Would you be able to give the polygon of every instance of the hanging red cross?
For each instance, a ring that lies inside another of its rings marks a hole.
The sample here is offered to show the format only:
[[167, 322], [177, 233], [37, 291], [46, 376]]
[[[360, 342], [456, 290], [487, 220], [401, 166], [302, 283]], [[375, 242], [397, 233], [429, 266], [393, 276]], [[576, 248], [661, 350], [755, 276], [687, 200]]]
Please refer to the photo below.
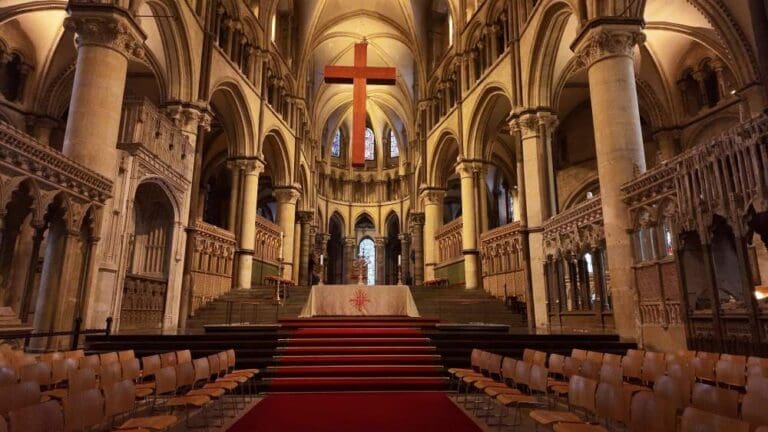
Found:
[[355, 43], [354, 66], [339, 66], [329, 65], [325, 66], [325, 82], [332, 84], [353, 84], [353, 127], [351, 140], [352, 146], [352, 166], [363, 166], [365, 162], [364, 155], [364, 141], [366, 125], [366, 84], [389, 85], [396, 85], [396, 69], [388, 67], [373, 67], [367, 66], [367, 42]]

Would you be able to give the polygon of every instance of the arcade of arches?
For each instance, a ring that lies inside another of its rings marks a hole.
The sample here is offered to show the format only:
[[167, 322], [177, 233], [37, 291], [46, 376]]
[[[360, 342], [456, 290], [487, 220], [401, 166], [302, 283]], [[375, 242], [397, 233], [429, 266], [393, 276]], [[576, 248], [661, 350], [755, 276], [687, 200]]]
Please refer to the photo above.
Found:
[[[249, 289], [275, 280], [301, 285], [350, 282], [353, 260], [362, 255], [368, 262], [368, 284], [430, 285], [436, 280], [524, 303], [530, 328], [609, 331], [653, 349], [697, 348], [742, 351], [768, 344], [768, 7], [764, 1], [688, 0], [400, 0], [355, 2], [339, 0], [7, 0], [0, 7], [0, 308], [3, 326], [30, 326], [36, 331], [69, 330], [75, 317], [96, 328], [111, 316], [118, 331], [182, 329], [198, 308], [234, 289]], [[354, 43], [368, 43], [368, 65], [396, 68], [396, 85], [367, 85], [364, 164], [352, 167], [352, 87], [323, 82], [324, 65], [353, 65]]]

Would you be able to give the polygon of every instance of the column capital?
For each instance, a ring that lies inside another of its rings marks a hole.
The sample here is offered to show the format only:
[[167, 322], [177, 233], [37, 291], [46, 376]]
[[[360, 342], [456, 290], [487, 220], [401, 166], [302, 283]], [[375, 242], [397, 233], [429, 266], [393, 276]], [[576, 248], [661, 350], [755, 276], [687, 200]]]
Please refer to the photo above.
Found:
[[263, 171], [265, 167], [264, 161], [257, 157], [242, 157], [238, 158], [232, 158], [227, 161], [228, 167], [231, 169], [241, 170], [247, 175], [260, 175]]
[[205, 104], [196, 104], [179, 101], [174, 101], [165, 105], [165, 110], [168, 116], [178, 128], [190, 133], [196, 133], [198, 126], [202, 126], [206, 130], [210, 129], [212, 117]]
[[64, 20], [64, 27], [76, 33], [76, 43], [78, 48], [89, 45], [100, 46], [114, 50], [127, 58], [144, 60], [144, 42], [147, 36], [129, 14], [125, 10], [115, 7], [90, 4], [71, 4], [67, 7], [71, 15]]
[[476, 172], [480, 172], [483, 168], [483, 161], [464, 159], [460, 157], [457, 163], [456, 168], [456, 172], [461, 178], [470, 177]]
[[577, 54], [577, 60], [581, 66], [588, 69], [593, 65], [605, 59], [616, 57], [625, 57], [634, 58], [634, 45], [643, 44], [646, 38], [642, 30], [642, 22], [635, 19], [610, 19], [608, 20], [598, 20], [585, 27], [570, 47]]
[[314, 213], [310, 211], [298, 211], [297, 214], [297, 218], [300, 224], [304, 225], [308, 224], [312, 221], [314, 217]]
[[558, 116], [550, 111], [542, 110], [515, 110], [509, 123], [510, 133], [516, 134], [520, 134], [522, 139], [526, 139], [536, 137], [540, 135], [542, 128], [549, 130], [555, 129], [559, 124]]
[[410, 242], [410, 235], [406, 233], [403, 233], [398, 235], [398, 238], [401, 242], [406, 243]]
[[418, 212], [413, 212], [409, 215], [410, 221], [413, 225], [424, 225], [425, 221], [425, 217], [424, 213]]
[[386, 238], [384, 237], [378, 236], [373, 239], [376, 248], [382, 248], [384, 247], [386, 243]]
[[273, 188], [273, 193], [278, 203], [283, 204], [295, 204], [301, 196], [301, 189], [294, 185], [289, 186], [281, 186]]
[[344, 243], [345, 247], [355, 247], [357, 244], [357, 239], [354, 237], [345, 237], [344, 239]]
[[444, 198], [446, 193], [445, 189], [435, 188], [426, 188], [421, 191], [421, 197], [425, 205], [438, 205], [442, 204]]

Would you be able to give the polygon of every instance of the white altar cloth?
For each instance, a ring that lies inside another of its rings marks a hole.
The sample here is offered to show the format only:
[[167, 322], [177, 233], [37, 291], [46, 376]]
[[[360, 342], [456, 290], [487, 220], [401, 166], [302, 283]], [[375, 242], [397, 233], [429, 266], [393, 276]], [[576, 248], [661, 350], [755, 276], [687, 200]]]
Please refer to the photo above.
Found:
[[311, 289], [309, 296], [299, 316], [302, 318], [320, 316], [397, 316], [420, 317], [418, 310], [409, 287], [402, 285], [375, 285], [371, 286], [359, 285], [314, 285]]

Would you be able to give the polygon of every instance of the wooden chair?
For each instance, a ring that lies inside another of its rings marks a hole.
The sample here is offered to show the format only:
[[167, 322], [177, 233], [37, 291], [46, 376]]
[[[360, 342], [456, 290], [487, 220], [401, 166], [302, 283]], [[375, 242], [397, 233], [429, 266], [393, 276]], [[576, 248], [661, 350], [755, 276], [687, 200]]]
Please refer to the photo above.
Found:
[[480, 371], [474, 368], [478, 364], [482, 351], [482, 350], [476, 348], [472, 350], [470, 356], [470, 368], [449, 368], [448, 372], [451, 377], [455, 379], [458, 374], [477, 373]]
[[39, 361], [43, 361], [48, 363], [51, 364], [55, 361], [64, 358], [64, 353], [59, 351], [55, 351], [57, 352], [44, 353], [39, 355], [38, 358]]
[[[621, 365], [624, 377], [627, 380], [641, 380], [641, 372], [642, 368], [643, 356], [635, 354], [629, 355], [623, 357]], [[633, 349], [628, 351], [634, 351]]]
[[501, 366], [501, 382], [505, 385], [501, 386], [494, 386], [488, 385], [483, 390], [484, 393], [491, 398], [495, 398], [503, 394], [522, 394], [521, 391], [516, 388], [515, 380], [516, 376], [516, 368], [519, 361], [511, 357], [504, 357]]
[[[621, 387], [613, 384], [603, 382], [598, 384], [595, 395], [594, 410], [586, 414], [593, 414], [604, 423], [608, 427], [615, 423], [624, 422], [626, 417], [626, 409], [624, 406]], [[597, 424], [592, 424], [581, 421], [579, 423], [563, 422], [555, 424], [553, 428], [555, 432], [607, 432], [608, 430], [603, 425]]]
[[133, 349], [128, 349], [130, 350], [123, 350], [118, 352], [118, 358], [121, 363], [127, 361], [135, 359], [135, 353]]
[[101, 366], [102, 365], [110, 363], [119, 363], [120, 360], [117, 352], [106, 352], [108, 353], [103, 353], [99, 354], [100, 362]]
[[600, 373], [601, 363], [589, 359], [585, 359], [581, 364], [580, 375], [595, 380], [599, 379]]
[[724, 353], [722, 355], [721, 353], [719, 360], [729, 361], [732, 362], [746, 364], [747, 360], [747, 356], [743, 355], [740, 355]]
[[100, 365], [100, 359], [99, 355], [91, 355], [79, 358], [79, 369], [89, 369], [97, 371]]
[[628, 349], [626, 354], [625, 357], [634, 357], [639, 358], [641, 359], [645, 357], [645, 350]]
[[689, 391], [690, 387], [687, 387], [677, 379], [669, 376], [662, 376], [654, 382], [653, 393], [659, 400], [663, 400], [664, 402], [674, 408], [675, 412], [681, 413], [684, 408], [689, 405], [690, 399], [690, 394], [685, 391]]
[[28, 381], [20, 383], [9, 385], [0, 389], [0, 416], [5, 415], [12, 411], [28, 406], [41, 403], [41, 396], [40, 387], [34, 382]]
[[[195, 387], [196, 378], [193, 364], [189, 362], [177, 364], [175, 367], [176, 375], [176, 394], [181, 394], [181, 396], [173, 396], [164, 403], [164, 407], [169, 407], [174, 411], [181, 408], [185, 413], [185, 425], [190, 428], [190, 414], [191, 410], [196, 409], [204, 410], [213, 400], [207, 395], [188, 395], [187, 393]], [[204, 414], [204, 420], [208, 420]]]
[[168, 352], [160, 354], [160, 366], [163, 368], [171, 366], [174, 366], [178, 364], [176, 353], [177, 352]]
[[192, 362], [192, 358], [190, 350], [179, 350], [181, 351], [176, 351], [176, 354], [177, 364]]
[[689, 365], [693, 371], [696, 379], [703, 382], [712, 383], [716, 383], [715, 366], [717, 360], [712, 359], [711, 356], [704, 356], [702, 357], [698, 356], [695, 358], [691, 359]]
[[[135, 409], [136, 392], [135, 383], [130, 380], [124, 380], [104, 388], [105, 412], [105, 417], [112, 427], [119, 420], [124, 417], [132, 415]], [[157, 431], [164, 431], [169, 429], [175, 425], [178, 421], [177, 417], [173, 415], [156, 415], [154, 416], [129, 418], [116, 428], [120, 430], [127, 429], [138, 429], [142, 428]]]
[[609, 353], [605, 353], [603, 356], [603, 364], [609, 364], [617, 366], [621, 366], [621, 364], [623, 356], [622, 356], [615, 354]]
[[641, 380], [648, 385], [652, 385], [657, 379], [665, 374], [666, 370], [666, 363], [662, 353], [655, 353], [647, 352], [643, 360], [641, 371]]
[[255, 368], [247, 369], [236, 369], [236, 353], [234, 349], [227, 349], [226, 353], [228, 361], [229, 371], [230, 374], [236, 374], [248, 376], [249, 378], [253, 378], [256, 375], [260, 373], [260, 370]]
[[595, 362], [599, 364], [602, 364], [604, 360], [604, 353], [593, 351], [587, 351], [587, 354], [586, 359]]
[[8, 367], [0, 367], [0, 388], [9, 385], [14, 384], [18, 382], [18, 375], [14, 368]]
[[719, 361], [721, 354], [719, 353], [715, 353], [702, 351], [700, 351], [696, 353], [696, 358], [700, 358], [705, 359], [710, 361], [714, 364], [718, 359]]
[[43, 392], [43, 394], [52, 398], [61, 400], [73, 393], [87, 390], [96, 389], [98, 386], [98, 382], [95, 371], [86, 367], [85, 369], [76, 369], [68, 371], [67, 388], [57, 388]]
[[141, 362], [142, 367], [141, 374], [141, 384], [138, 384], [139, 387], [145, 386], [143, 387], [153, 388], [155, 382], [147, 381], [148, 378], [153, 378], [157, 371], [158, 371], [163, 367], [161, 359], [159, 355], [152, 355], [150, 356], [142, 357]]
[[9, 419], [10, 431], [15, 432], [64, 432], [64, 420], [61, 405], [55, 401], [47, 401], [15, 410], [9, 413]]
[[687, 407], [682, 415], [680, 432], [749, 432], [750, 426], [748, 423], [737, 419], [719, 415], [693, 407]]
[[64, 352], [64, 356], [65, 358], [69, 358], [77, 360], [84, 357], [85, 355], [83, 350], [79, 349], [80, 350], [76, 350], [68, 351]]
[[695, 377], [693, 372], [689, 367], [678, 363], [668, 364], [667, 373], [668, 376], [677, 380], [679, 385], [681, 386], [686, 406], [690, 404], [690, 398], [693, 386], [695, 382]]
[[696, 408], [719, 415], [734, 418], [738, 418], [739, 393], [734, 390], [721, 388], [702, 383], [696, 383], [693, 388], [691, 401], [691, 405]]
[[600, 368], [599, 377], [598, 377], [600, 382], [606, 382], [617, 385], [623, 385], [623, 377], [622, 370], [621, 366], [616, 365], [608, 363], [604, 363]]
[[756, 393], [747, 393], [743, 398], [741, 404], [741, 419], [747, 422], [754, 426], [764, 425], [768, 426], [768, 398]]
[[67, 358], [60, 358], [62, 359], [54, 360], [52, 364], [52, 383], [54, 387], [62, 384], [67, 381], [68, 377], [70, 371], [77, 369], [77, 362], [75, 359]]
[[577, 375], [580, 373], [583, 360], [573, 357], [566, 357], [565, 360], [563, 369], [565, 377], [568, 379], [572, 376]]
[[53, 378], [51, 366], [45, 362], [36, 362], [38, 363], [28, 364], [19, 368], [19, 378], [21, 382], [29, 381], [37, 383], [42, 388], [48, 388], [52, 386]]
[[629, 432], [676, 432], [677, 420], [677, 416], [676, 412], [670, 404], [666, 401], [649, 392], [639, 392], [632, 396], [629, 422], [628, 426]]
[[746, 363], [744, 362], [728, 360], [721, 357], [721, 360], [718, 360], [715, 367], [715, 377], [718, 385], [724, 385], [728, 387], [744, 388], [746, 384]]
[[746, 386], [747, 393], [752, 393], [757, 394], [764, 398], [768, 398], [768, 378], [760, 376], [752, 375], [754, 376], [749, 376], [747, 381]]
[[551, 354], [549, 357], [548, 367], [551, 375], [561, 378], [565, 376], [564, 370], [565, 360], [565, 356], [558, 354]]
[[65, 431], [80, 431], [89, 430], [95, 426], [100, 425], [104, 419], [104, 400], [101, 391], [97, 389], [91, 389], [73, 393], [63, 399], [63, 406]]
[[[595, 413], [595, 397], [598, 381], [575, 375], [569, 381], [568, 401], [569, 409], [582, 410], [587, 413]], [[528, 415], [539, 425], [550, 426], [559, 423], [582, 423], [582, 419], [573, 412], [569, 411], [539, 410], [533, 410]]]
[[532, 349], [528, 348], [525, 348], [523, 352], [522, 360], [528, 363], [533, 364], [534, 357], [536, 351]]
[[99, 370], [99, 386], [102, 388], [112, 385], [122, 380], [122, 368], [121, 364], [117, 361], [111, 361], [107, 363], [102, 363]]
[[585, 360], [588, 358], [587, 354], [587, 350], [573, 348], [570, 357], [580, 360]]
[[544, 367], [546, 367], [547, 363], [548, 354], [546, 352], [540, 351], [535, 351], [532, 364], [537, 365]]
[[[530, 368], [526, 368], [529, 395], [522, 394], [518, 392], [514, 393], [499, 394], [495, 399], [502, 407], [498, 414], [498, 426], [504, 425], [503, 421], [508, 415], [508, 411], [511, 407], [515, 409], [515, 415], [513, 423], [507, 425], [512, 426], [516, 426], [520, 424], [522, 420], [520, 412], [520, 408], [548, 408], [550, 405], [547, 399], [548, 395], [548, 383], [549, 373], [548, 369], [540, 365], [530, 365]], [[525, 362], [517, 362], [518, 365]]]

